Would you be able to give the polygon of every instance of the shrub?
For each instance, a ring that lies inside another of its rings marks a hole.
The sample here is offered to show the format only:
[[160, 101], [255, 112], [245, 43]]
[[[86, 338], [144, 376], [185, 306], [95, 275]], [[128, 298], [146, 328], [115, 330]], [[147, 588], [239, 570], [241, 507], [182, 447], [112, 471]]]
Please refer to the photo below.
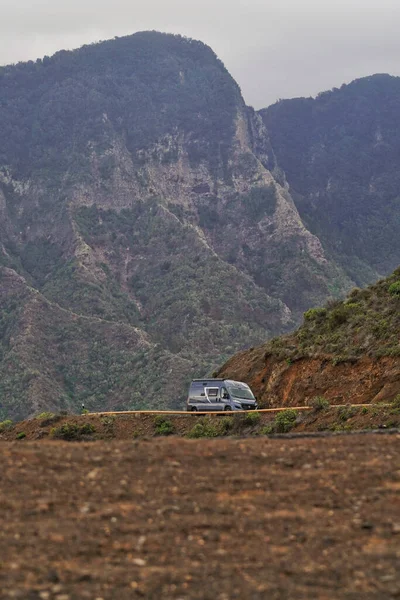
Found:
[[188, 432], [187, 437], [194, 439], [199, 438], [204, 438], [202, 437], [208, 438], [217, 437], [220, 433], [214, 423], [209, 420], [204, 419], [202, 422], [195, 424], [193, 428]]
[[393, 408], [400, 409], [400, 394], [399, 394], [393, 399], [392, 404], [391, 402]]
[[348, 432], [353, 430], [352, 426], [348, 424], [347, 425], [339, 424], [332, 424], [329, 429], [334, 432]]
[[261, 434], [264, 435], [268, 435], [274, 433], [274, 425], [273, 423], [265, 426], [261, 429]]
[[61, 415], [57, 415], [51, 412], [43, 412], [34, 418], [40, 421], [39, 425], [41, 426], [39, 427], [45, 427], [49, 425], [53, 424], [59, 421], [62, 417]]
[[349, 311], [345, 305], [341, 305], [330, 312], [329, 317], [329, 323], [331, 328], [333, 329], [343, 324], [347, 321], [349, 315]]
[[16, 439], [21, 440], [19, 439], [24, 439], [26, 437], [26, 433], [24, 432], [20, 432], [16, 435]]
[[348, 405], [344, 406], [338, 407], [337, 413], [340, 420], [343, 421], [347, 421], [347, 420], [355, 415], [357, 409], [354, 407]]
[[356, 287], [350, 291], [350, 292], [348, 296], [352, 299], [356, 299], [360, 292], [361, 291], [360, 288]]
[[221, 433], [227, 433], [233, 429], [234, 423], [234, 417], [222, 417], [219, 422]]
[[65, 423], [59, 427], [51, 429], [51, 436], [54, 438], [66, 440], [75, 440], [87, 435], [92, 435], [95, 431], [95, 427], [91, 424], [87, 423], [80, 425], [72, 423]]
[[166, 418], [160, 415], [159, 415], [155, 417], [154, 425], [155, 423], [155, 431], [156, 435], [169, 435], [174, 433], [175, 429], [171, 421], [164, 419]]
[[262, 434], [266, 435], [274, 433], [288, 433], [294, 426], [297, 418], [297, 414], [295, 410], [291, 409], [287, 409], [278, 413], [272, 423], [265, 426], [261, 431]]
[[10, 429], [13, 427], [13, 423], [12, 420], [7, 420], [0, 422], [0, 432], [2, 432]]
[[328, 400], [321, 396], [317, 396], [312, 399], [312, 400], [310, 404], [311, 407], [317, 412], [328, 409], [330, 406], [330, 404]]
[[50, 412], [43, 412], [36, 416], [35, 415], [35, 419], [39, 420], [48, 419], [52, 419], [55, 415], [54, 413]]
[[255, 412], [250, 412], [246, 413], [244, 417], [244, 421], [245, 425], [254, 426], [260, 423], [260, 415], [258, 412], [254, 411]]
[[258, 219], [264, 215], [273, 215], [276, 209], [277, 199], [277, 193], [275, 185], [273, 184], [268, 186], [252, 187], [247, 195], [241, 196], [241, 200], [246, 206], [247, 214], [251, 216], [255, 219]]
[[287, 409], [287, 410], [280, 412], [275, 418], [274, 426], [277, 433], [286, 433], [290, 431], [294, 426], [296, 421], [297, 415], [296, 411], [292, 409]]
[[318, 308], [314, 308], [310, 309], [304, 313], [304, 320], [307, 321], [314, 321], [323, 319], [326, 316], [327, 312], [326, 308], [322, 308], [316, 307]]
[[388, 290], [391, 295], [396, 296], [400, 296], [400, 281], [396, 281], [389, 286]]

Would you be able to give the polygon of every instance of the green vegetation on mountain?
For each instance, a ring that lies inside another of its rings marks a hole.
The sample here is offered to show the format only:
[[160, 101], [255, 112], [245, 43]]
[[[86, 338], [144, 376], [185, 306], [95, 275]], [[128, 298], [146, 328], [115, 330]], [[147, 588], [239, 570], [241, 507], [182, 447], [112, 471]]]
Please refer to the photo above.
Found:
[[[331, 298], [341, 297], [358, 279], [331, 259], [335, 254], [327, 237], [324, 244], [306, 228], [294, 203], [262, 117], [244, 104], [239, 88], [212, 50], [202, 43], [179, 36], [145, 32], [0, 69], [0, 420], [51, 411], [80, 411], [83, 402], [89, 410], [182, 407], [190, 378], [211, 372], [232, 353], [294, 328], [306, 310]], [[385, 197], [385, 214], [396, 216], [396, 207]]]
[[[110, 148], [110, 131], [124, 136], [128, 148], [132, 151], [148, 148], [162, 137], [176, 129], [190, 134], [193, 140], [189, 148], [192, 161], [206, 160], [212, 163], [223, 153], [226, 157], [234, 134], [234, 121], [241, 98], [239, 88], [210, 48], [198, 41], [154, 32], [145, 32], [83, 47], [73, 52], [61, 51], [51, 57], [0, 68], [1, 109], [0, 114], [0, 163], [12, 168], [18, 177], [40, 170], [52, 181], [64, 178], [67, 170], [70, 178], [83, 178], [91, 172], [87, 147], [89, 139], [92, 147]], [[104, 174], [113, 167], [113, 156], [100, 166]]]
[[238, 353], [230, 358], [217, 372], [217, 376], [245, 381], [250, 385], [261, 407], [281, 407], [312, 406], [316, 412], [325, 410], [329, 404], [343, 406], [338, 415], [341, 420], [347, 420], [351, 411], [342, 405], [391, 402], [400, 396], [400, 267], [392, 275], [365, 289], [354, 288], [344, 301], [328, 302], [325, 307], [309, 309], [304, 315], [303, 323], [294, 333], [275, 338], [257, 347]]
[[[123, 274], [118, 268], [124, 264], [124, 253], [129, 246], [133, 251], [126, 279], [127, 293], [131, 295], [142, 309], [138, 321], [156, 342], [184, 355], [193, 357], [198, 354], [229, 353], [238, 339], [259, 339], [267, 327], [272, 331], [280, 329], [282, 325], [278, 318], [280, 303], [269, 298], [247, 278], [215, 255], [210, 255], [209, 249], [193, 234], [193, 227], [182, 223], [157, 204], [148, 206], [138, 203], [133, 210], [124, 209], [119, 214], [112, 210], [106, 211], [83, 207], [78, 212], [76, 219], [86, 243], [93, 247], [104, 246], [113, 248], [108, 267], [104, 263], [105, 272], [114, 272], [121, 281]], [[134, 258], [146, 256], [146, 261]]]
[[[19, 419], [29, 414], [37, 414], [48, 408], [80, 413], [82, 403], [91, 410], [107, 407], [112, 408], [146, 408], [151, 403], [156, 408], [175, 407], [179, 406], [182, 382], [188, 383], [194, 365], [185, 359], [170, 353], [158, 345], [150, 343], [141, 331], [127, 324], [109, 321], [93, 317], [80, 316], [51, 303], [35, 290], [29, 287], [12, 270], [0, 270], [0, 299], [1, 311], [0, 360], [0, 420], [10, 416]], [[196, 365], [202, 364], [197, 360]]]
[[235, 139], [239, 114], [246, 129], [246, 109], [237, 85], [210, 48], [200, 42], [177, 36], [146, 32], [57, 54], [51, 58], [0, 68], [0, 264], [1, 274], [0, 363], [0, 415], [21, 418], [38, 410], [79, 410], [83, 401], [90, 409], [164, 407], [181, 406], [191, 376], [206, 373], [237, 349], [286, 328], [291, 314], [277, 298], [273, 299], [246, 272], [225, 261], [213, 248], [200, 226], [206, 214], [219, 215], [223, 186], [232, 196], [250, 204], [259, 217], [274, 210], [275, 192], [272, 183], [252, 190], [253, 181], [240, 166], [244, 192], [235, 190], [230, 169], [236, 166]]
[[392, 275], [364, 289], [354, 288], [344, 301], [331, 301], [325, 307], [309, 309], [304, 315], [303, 324], [295, 333], [273, 339], [264, 346], [267, 352], [288, 360], [296, 360], [303, 357], [326, 356], [331, 355], [336, 364], [346, 361], [355, 361], [362, 356], [377, 357], [400, 357], [400, 267]]
[[359, 286], [391, 272], [399, 265], [400, 249], [400, 178], [398, 164], [400, 149], [400, 78], [387, 75], [374, 75], [353, 82], [338, 89], [322, 93], [315, 98], [301, 98], [280, 101], [261, 113], [268, 130], [278, 163], [285, 172], [294, 201], [304, 221], [311, 231], [318, 236], [326, 249]]

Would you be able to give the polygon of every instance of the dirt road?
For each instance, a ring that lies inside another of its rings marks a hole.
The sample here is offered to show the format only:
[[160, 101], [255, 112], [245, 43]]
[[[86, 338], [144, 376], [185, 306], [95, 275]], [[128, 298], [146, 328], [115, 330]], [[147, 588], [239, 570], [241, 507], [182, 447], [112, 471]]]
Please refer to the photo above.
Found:
[[363, 600], [400, 598], [400, 435], [379, 435], [367, 434], [316, 439], [188, 440], [174, 438], [124, 442], [119, 441], [84, 443], [37, 441], [4, 442], [0, 444], [1, 485], [0, 492], [0, 597], [28, 600], [120, 600], [142, 598], [192, 600], [330, 599]]

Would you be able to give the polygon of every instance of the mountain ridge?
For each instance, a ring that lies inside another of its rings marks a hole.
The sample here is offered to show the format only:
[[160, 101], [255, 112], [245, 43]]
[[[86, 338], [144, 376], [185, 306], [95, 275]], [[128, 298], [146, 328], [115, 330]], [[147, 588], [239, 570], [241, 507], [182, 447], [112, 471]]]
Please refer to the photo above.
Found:
[[[183, 400], [189, 379], [211, 371], [236, 351], [294, 327], [306, 309], [331, 297], [339, 297], [354, 284], [351, 275], [332, 258], [333, 254], [303, 222], [290, 182], [278, 161], [264, 116], [245, 105], [239, 88], [214, 52], [199, 41], [153, 32], [146, 32], [21, 64], [0, 69], [0, 266], [4, 280], [0, 369], [0, 410], [4, 416], [25, 417], [45, 408], [78, 411], [83, 401], [92, 410], [112, 408], [178, 407]], [[33, 313], [36, 345], [30, 340], [30, 355], [11, 333], [26, 331], [19, 304], [32, 287], [39, 295]], [[139, 338], [127, 340], [120, 327], [136, 331]], [[7, 269], [11, 269], [23, 279], [15, 286]]]
[[312, 232], [319, 237], [327, 253], [357, 285], [364, 285], [390, 273], [398, 266], [400, 253], [399, 239], [400, 229], [400, 182], [396, 171], [400, 147], [398, 142], [400, 129], [400, 105], [398, 100], [400, 89], [400, 78], [384, 74], [375, 74], [320, 94], [315, 98], [299, 98], [281, 101], [260, 112], [268, 130], [277, 160], [284, 171], [295, 203], [302, 218]]

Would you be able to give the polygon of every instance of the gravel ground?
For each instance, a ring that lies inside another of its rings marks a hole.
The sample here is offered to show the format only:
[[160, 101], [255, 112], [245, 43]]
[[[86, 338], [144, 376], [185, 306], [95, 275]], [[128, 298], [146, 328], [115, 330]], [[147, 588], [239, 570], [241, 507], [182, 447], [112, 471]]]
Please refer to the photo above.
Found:
[[400, 599], [400, 435], [367, 434], [306, 439], [246, 439], [186, 440], [175, 437], [130, 441], [99, 441], [88, 443], [45, 441], [4, 442], [0, 444], [1, 478], [0, 501], [0, 597], [28, 600], [120, 600], [140, 598], [190, 600], [273, 599]]

